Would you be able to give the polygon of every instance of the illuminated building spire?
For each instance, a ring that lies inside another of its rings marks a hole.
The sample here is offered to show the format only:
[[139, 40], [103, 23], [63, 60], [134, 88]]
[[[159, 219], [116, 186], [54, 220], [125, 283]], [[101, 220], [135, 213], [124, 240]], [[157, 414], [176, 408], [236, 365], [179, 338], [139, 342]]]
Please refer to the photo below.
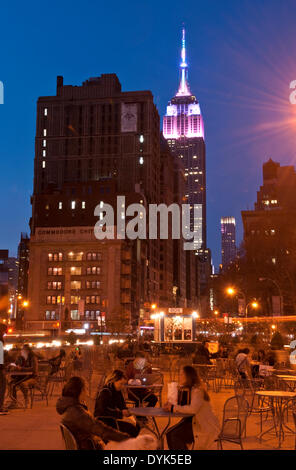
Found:
[[185, 29], [183, 26], [182, 31], [182, 38], [181, 59], [180, 68], [181, 74], [180, 81], [178, 91], [176, 95], [177, 96], [190, 96], [191, 94], [189, 86], [187, 79], [188, 75], [188, 66], [186, 60], [186, 54], [185, 33]]

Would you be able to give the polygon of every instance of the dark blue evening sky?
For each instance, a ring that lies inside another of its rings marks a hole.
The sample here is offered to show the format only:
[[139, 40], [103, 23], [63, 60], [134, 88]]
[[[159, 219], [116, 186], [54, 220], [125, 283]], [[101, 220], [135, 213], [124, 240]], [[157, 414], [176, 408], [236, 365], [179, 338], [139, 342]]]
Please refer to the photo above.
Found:
[[205, 122], [207, 154], [208, 244], [213, 251], [215, 264], [220, 263], [220, 216], [233, 215], [238, 219], [238, 239], [242, 236], [240, 210], [252, 207], [262, 178], [261, 171], [262, 164], [269, 156], [283, 164], [295, 164], [296, 134], [296, 107], [289, 103], [289, 82], [296, 78], [296, 36], [295, 32], [296, 2], [292, 0], [261, 0], [125, 1], [29, 1], [2, 2], [0, 13], [1, 22], [0, 35], [1, 52], [0, 79], [5, 85], [5, 104], [0, 106], [1, 215], [0, 248], [7, 248], [15, 255], [20, 232], [27, 230], [31, 210], [30, 197], [32, 191], [36, 100], [41, 95], [55, 94], [56, 75], [63, 75], [65, 84], [79, 84], [87, 78], [110, 72], [116, 72], [124, 90], [151, 89], [161, 116], [168, 101], [177, 90], [181, 27], [183, 21], [186, 27], [190, 87], [200, 102]]

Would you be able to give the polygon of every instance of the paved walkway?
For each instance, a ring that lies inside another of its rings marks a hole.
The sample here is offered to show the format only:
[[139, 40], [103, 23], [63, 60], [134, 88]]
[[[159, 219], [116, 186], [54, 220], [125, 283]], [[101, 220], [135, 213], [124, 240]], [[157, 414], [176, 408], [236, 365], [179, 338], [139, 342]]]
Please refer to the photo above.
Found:
[[[8, 415], [4, 416], [0, 416], [0, 450], [60, 450], [64, 448], [59, 429], [60, 416], [55, 412], [55, 404], [57, 397], [50, 399], [48, 408], [44, 402], [35, 402], [32, 410], [14, 410]], [[261, 444], [255, 436], [259, 431], [259, 417], [252, 417], [248, 419], [247, 428], [247, 438], [244, 439], [244, 449], [264, 449], [269, 450], [276, 449], [277, 443], [275, 436], [264, 436], [264, 440]], [[233, 394], [230, 390], [217, 393], [210, 392], [213, 407], [221, 422], [224, 401]], [[287, 436], [283, 445], [283, 449], [294, 449], [294, 436]], [[224, 449], [240, 449], [237, 445], [225, 444]], [[160, 426], [165, 425], [165, 421], [160, 419]], [[263, 426], [270, 426], [269, 421]]]

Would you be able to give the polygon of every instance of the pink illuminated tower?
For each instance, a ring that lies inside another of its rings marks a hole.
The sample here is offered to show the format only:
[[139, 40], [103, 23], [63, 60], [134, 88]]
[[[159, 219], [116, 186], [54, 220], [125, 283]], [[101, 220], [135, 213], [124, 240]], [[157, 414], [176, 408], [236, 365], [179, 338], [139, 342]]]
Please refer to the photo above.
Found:
[[[206, 164], [205, 166], [206, 153], [203, 121], [199, 103], [196, 97], [192, 93], [188, 81], [188, 66], [186, 57], [185, 30], [183, 27], [182, 32], [181, 61], [180, 64], [180, 78], [178, 91], [168, 104], [163, 121], [163, 134], [168, 143], [174, 156], [181, 159], [185, 168], [186, 184], [186, 200], [193, 208], [193, 205], [199, 205], [199, 210], [195, 220], [193, 209], [191, 213], [191, 231], [195, 226], [195, 231], [198, 235], [198, 247], [195, 254], [196, 254], [198, 278], [198, 295], [201, 295], [206, 289], [211, 269], [211, 254], [207, 247], [206, 232], [207, 234], [206, 215]], [[187, 285], [192, 277], [191, 269], [188, 268], [189, 261], [187, 259]], [[191, 258], [188, 254], [186, 258]]]
[[180, 70], [180, 80], [178, 90], [176, 94], [168, 104], [163, 121], [163, 134], [169, 145], [173, 154], [182, 160], [184, 166], [187, 183], [186, 188], [186, 199], [191, 205], [196, 204], [201, 205], [202, 220], [193, 221], [193, 213], [192, 211], [191, 224], [192, 228], [194, 222], [200, 233], [200, 243], [203, 250], [206, 248], [206, 185], [205, 162], [205, 154], [204, 127], [199, 103], [195, 96], [191, 93], [188, 81], [188, 65], [186, 59], [185, 30], [183, 27], [182, 32], [182, 40]]

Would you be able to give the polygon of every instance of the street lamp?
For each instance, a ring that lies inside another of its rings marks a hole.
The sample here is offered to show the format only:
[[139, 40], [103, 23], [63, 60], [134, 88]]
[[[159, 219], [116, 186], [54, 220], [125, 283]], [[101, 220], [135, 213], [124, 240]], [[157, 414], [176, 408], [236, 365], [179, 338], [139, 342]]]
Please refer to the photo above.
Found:
[[[258, 302], [256, 300], [252, 300], [254, 301], [250, 301], [246, 306], [245, 311], [245, 317], [247, 321], [248, 313], [248, 308], [250, 305], [253, 309], [257, 309], [259, 306]], [[246, 324], [246, 333], [247, 331], [247, 322]]]
[[226, 289], [226, 293], [231, 296], [235, 295], [236, 291], [233, 287], [229, 286], [231, 287], [227, 287]]

